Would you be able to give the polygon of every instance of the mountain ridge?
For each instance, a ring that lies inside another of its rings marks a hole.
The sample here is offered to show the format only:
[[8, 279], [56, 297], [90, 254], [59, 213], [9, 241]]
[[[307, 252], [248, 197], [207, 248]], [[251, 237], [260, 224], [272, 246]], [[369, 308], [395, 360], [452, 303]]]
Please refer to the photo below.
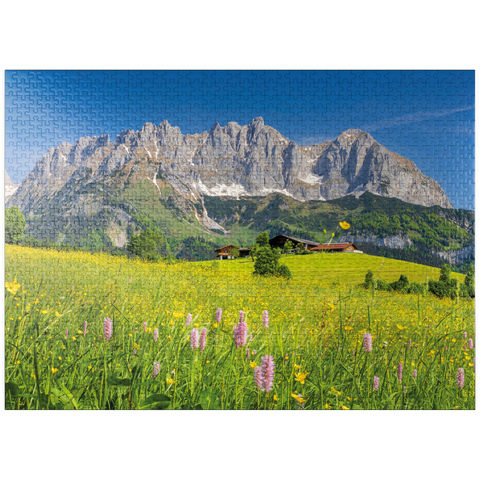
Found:
[[90, 180], [97, 180], [103, 176], [108, 176], [131, 161], [143, 159], [147, 164], [145, 177], [158, 187], [157, 176], [161, 177], [180, 194], [193, 197], [204, 196], [260, 196], [276, 192], [285, 194], [302, 201], [335, 199], [349, 194], [370, 191], [378, 195], [397, 198], [413, 203], [427, 206], [438, 205], [447, 208], [454, 208], [439, 184], [421, 172], [412, 161], [388, 150], [373, 139], [368, 133], [353, 128], [342, 132], [335, 140], [307, 146], [299, 146], [265, 123], [261, 117], [256, 117], [250, 124], [242, 126], [235, 122], [230, 122], [223, 128], [217, 121], [208, 131], [197, 134], [185, 134], [165, 120], [157, 126], [147, 121], [139, 131], [123, 130], [112, 143], [108, 135], [96, 137], [82, 137], [73, 144], [64, 142], [55, 148], [51, 147], [21, 184], [12, 201], [24, 211], [29, 212], [39, 204], [43, 195], [49, 196], [70, 181], [90, 175]]

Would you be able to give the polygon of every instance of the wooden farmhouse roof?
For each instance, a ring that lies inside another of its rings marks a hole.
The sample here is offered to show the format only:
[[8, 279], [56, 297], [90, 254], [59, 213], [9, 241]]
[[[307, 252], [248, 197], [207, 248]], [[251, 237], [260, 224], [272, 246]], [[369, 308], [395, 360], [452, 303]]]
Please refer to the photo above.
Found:
[[280, 238], [283, 238], [291, 240], [297, 243], [301, 243], [306, 245], [317, 246], [320, 244], [318, 243], [310, 240], [302, 239], [285, 235], [278, 235], [269, 240], [273, 241]]
[[236, 248], [235, 245], [226, 245], [228, 246], [224, 246], [216, 249], [215, 252], [217, 252], [224, 251], [229, 248]]
[[352, 246], [357, 250], [359, 249], [352, 243], [337, 243], [335, 244], [325, 244], [319, 245], [311, 250], [343, 250], [350, 246]]

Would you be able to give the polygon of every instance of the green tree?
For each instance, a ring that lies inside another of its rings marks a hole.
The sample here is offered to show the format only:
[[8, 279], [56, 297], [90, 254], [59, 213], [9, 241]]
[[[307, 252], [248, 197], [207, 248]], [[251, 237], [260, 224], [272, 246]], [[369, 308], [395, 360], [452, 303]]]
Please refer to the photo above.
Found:
[[470, 263], [467, 271], [464, 283], [468, 286], [474, 286], [475, 284], [475, 276], [474, 267], [472, 263]]
[[23, 214], [15, 205], [10, 208], [5, 208], [5, 242], [12, 244], [18, 244], [21, 240], [24, 234], [26, 226], [26, 222], [25, 218]]
[[138, 256], [150, 261], [158, 261], [161, 257], [159, 251], [163, 243], [163, 236], [155, 232], [150, 227], [138, 235], [133, 235], [127, 245], [127, 251], [134, 255]]
[[255, 261], [255, 257], [260, 247], [258, 247], [260, 246], [256, 243], [252, 245], [250, 251], [250, 255], [252, 259], [252, 261]]
[[461, 296], [466, 297], [475, 298], [475, 276], [474, 267], [472, 263], [470, 263], [465, 277], [464, 284], [460, 286], [460, 292]]
[[441, 270], [439, 280], [441, 282], [447, 283], [450, 281], [451, 269], [449, 264], [444, 264], [441, 268]]
[[284, 245], [283, 250], [284, 253], [286, 254], [293, 250], [294, 246], [293, 242], [291, 242], [288, 238]]
[[255, 256], [254, 265], [254, 274], [259, 275], [265, 276], [276, 275], [279, 267], [279, 263], [280, 253], [278, 249], [273, 249], [269, 246], [261, 246], [258, 250]]
[[234, 257], [234, 258], [238, 258], [240, 254], [239, 248], [235, 247], [230, 251], [230, 255]]
[[268, 246], [269, 244], [269, 236], [267, 231], [264, 231], [264, 232], [258, 235], [256, 241], [257, 244], [261, 247]]

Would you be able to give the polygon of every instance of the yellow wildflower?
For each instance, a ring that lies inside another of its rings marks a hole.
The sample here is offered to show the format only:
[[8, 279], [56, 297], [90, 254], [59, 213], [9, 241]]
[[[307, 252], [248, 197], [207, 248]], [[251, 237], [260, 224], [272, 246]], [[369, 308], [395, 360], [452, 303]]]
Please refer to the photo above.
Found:
[[295, 381], [299, 381], [302, 384], [306, 383], [305, 382], [305, 380], [308, 374], [308, 372], [300, 372], [297, 374], [295, 374]]
[[174, 381], [172, 378], [168, 378], [167, 381], [168, 384], [171, 385], [175, 382]]
[[16, 295], [17, 292], [20, 288], [20, 284], [17, 283], [17, 279], [15, 278], [13, 282], [5, 282], [5, 286], [8, 292], [13, 293], [11, 294]]
[[55, 374], [58, 370], [58, 368], [56, 368], [52, 367], [51, 370], [52, 374]]
[[344, 410], [350, 410], [350, 408], [345, 406], [346, 405], [342, 405], [341, 408]]
[[49, 312], [46, 310], [42, 309], [40, 313], [42, 314], [46, 314]]
[[295, 394], [291, 394], [292, 397], [296, 399], [299, 403], [302, 403], [306, 401], [306, 399], [305, 399], [300, 396]]
[[255, 368], [257, 365], [258, 364], [254, 361], [252, 361], [251, 363], [250, 361], [250, 366], [251, 368]]
[[350, 224], [348, 222], [344, 221], [343, 222], [339, 222], [340, 227], [345, 230], [350, 228]]
[[55, 315], [57, 318], [61, 316], [61, 314], [57, 311], [55, 311]]

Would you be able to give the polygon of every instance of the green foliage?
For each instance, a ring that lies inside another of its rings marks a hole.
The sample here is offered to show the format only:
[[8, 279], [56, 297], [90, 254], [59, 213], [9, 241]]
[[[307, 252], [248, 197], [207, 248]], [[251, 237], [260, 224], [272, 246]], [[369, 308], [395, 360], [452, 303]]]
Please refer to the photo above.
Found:
[[293, 241], [292, 243], [290, 239], [287, 239], [287, 240], [284, 245], [283, 250], [284, 253], [286, 254], [292, 251], [294, 247]]
[[408, 276], [401, 274], [399, 280], [390, 284], [391, 289], [402, 292], [407, 292], [407, 291], [409, 284]]
[[240, 256], [240, 252], [238, 248], [236, 247], [235, 247], [230, 251], [230, 255], [234, 257], [234, 258], [238, 258]]
[[378, 279], [375, 283], [375, 286], [376, 290], [389, 291], [393, 290], [392, 289], [391, 285], [389, 283], [382, 279]]
[[127, 251], [134, 255], [141, 257], [149, 261], [157, 261], [161, 258], [159, 254], [159, 250], [163, 242], [163, 237], [149, 228], [137, 235], [133, 235], [127, 245]]
[[314, 252], [309, 250], [300, 250], [295, 252], [295, 255], [310, 255], [314, 254]]
[[363, 284], [364, 287], [368, 289], [373, 287], [374, 281], [373, 272], [370, 270], [368, 270], [366, 276], [365, 275], [365, 280]]
[[428, 286], [429, 291], [436, 296], [440, 298], [450, 297], [451, 298], [455, 298], [458, 293], [462, 294], [462, 288], [459, 293], [458, 280], [456, 279], [450, 279], [451, 271], [450, 265], [444, 264], [441, 269], [440, 276], [438, 281], [433, 280], [429, 281]]
[[261, 247], [263, 247], [269, 245], [269, 235], [267, 231], [265, 231], [258, 235], [256, 239], [256, 243]]
[[460, 285], [460, 296], [464, 297], [464, 298], [468, 297], [473, 298], [475, 297], [475, 276], [474, 267], [471, 262], [468, 268], [467, 273], [463, 284]]
[[451, 273], [451, 269], [449, 264], [444, 264], [441, 268], [439, 280], [441, 282], [448, 283], [449, 279], [450, 281]]
[[256, 254], [257, 254], [260, 247], [257, 243], [256, 243], [251, 246], [250, 255], [253, 261], [255, 260]]
[[292, 279], [292, 275], [290, 269], [285, 265], [283, 264], [279, 266], [277, 270], [277, 275], [287, 279]]
[[406, 289], [406, 293], [413, 294], [424, 294], [425, 292], [425, 285], [419, 282], [414, 281], [414, 282], [409, 283], [408, 287]]
[[5, 242], [12, 244], [18, 244], [21, 240], [24, 234], [26, 226], [26, 221], [24, 215], [15, 205], [10, 208], [5, 208]]
[[464, 283], [465, 283], [466, 286], [474, 286], [475, 282], [475, 275], [473, 263], [470, 263], [470, 264], [467, 271]]

